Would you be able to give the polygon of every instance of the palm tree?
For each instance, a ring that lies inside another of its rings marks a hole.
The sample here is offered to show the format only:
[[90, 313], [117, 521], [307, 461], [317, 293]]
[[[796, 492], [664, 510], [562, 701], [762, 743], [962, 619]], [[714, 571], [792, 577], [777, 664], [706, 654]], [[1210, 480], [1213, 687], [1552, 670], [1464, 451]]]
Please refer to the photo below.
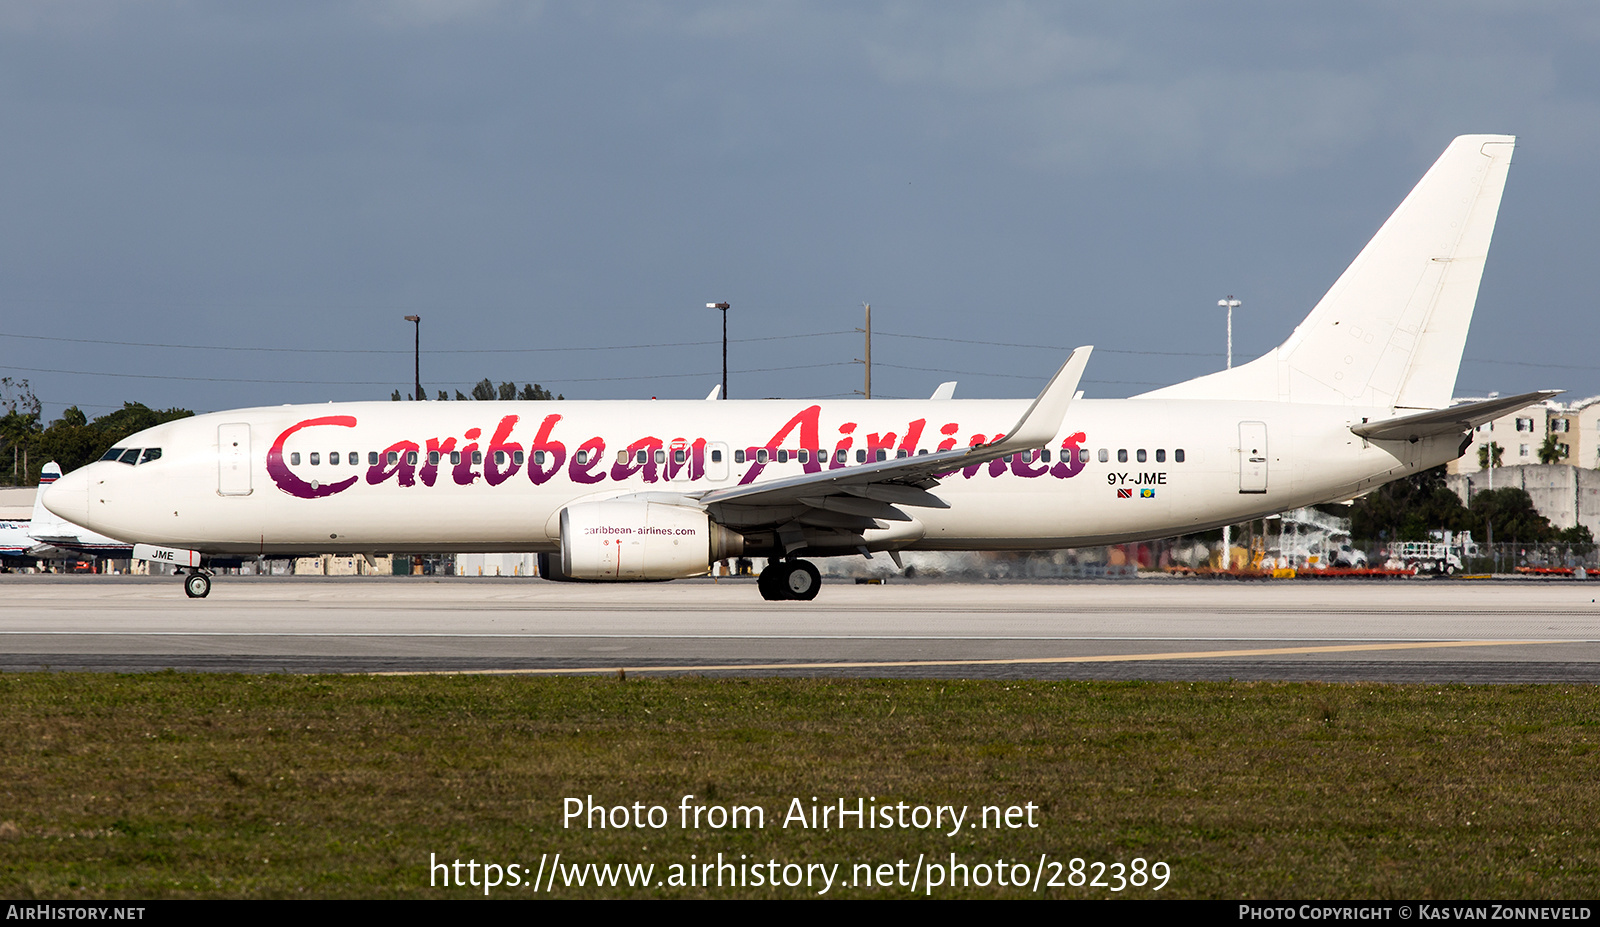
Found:
[[1496, 441], [1486, 445], [1480, 445], [1478, 449], [1478, 461], [1479, 469], [1487, 469], [1491, 467], [1490, 456], [1492, 450], [1492, 466], [1498, 468], [1503, 466], [1503, 449]]
[[1550, 432], [1545, 438], [1539, 449], [1539, 458], [1541, 463], [1546, 465], [1560, 463], [1567, 456], [1558, 444], [1556, 433]]

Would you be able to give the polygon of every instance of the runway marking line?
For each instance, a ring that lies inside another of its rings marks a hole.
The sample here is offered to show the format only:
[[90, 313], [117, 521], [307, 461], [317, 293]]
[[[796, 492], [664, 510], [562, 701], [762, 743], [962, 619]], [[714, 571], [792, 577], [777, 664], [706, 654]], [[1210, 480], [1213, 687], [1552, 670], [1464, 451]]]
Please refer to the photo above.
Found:
[[363, 674], [379, 676], [442, 675], [524, 675], [611, 674], [621, 670], [628, 673], [663, 673], [769, 670], [869, 669], [932, 667], [1022, 665], [1127, 662], [1233, 657], [1406, 650], [1452, 647], [1510, 646], [1565, 643], [1560, 640], [1465, 640], [1457, 641], [1414, 642], [1234, 650], [1080, 656], [953, 660], [884, 661], [697, 665], [693, 666], [646, 666], [415, 671], [383, 671]]

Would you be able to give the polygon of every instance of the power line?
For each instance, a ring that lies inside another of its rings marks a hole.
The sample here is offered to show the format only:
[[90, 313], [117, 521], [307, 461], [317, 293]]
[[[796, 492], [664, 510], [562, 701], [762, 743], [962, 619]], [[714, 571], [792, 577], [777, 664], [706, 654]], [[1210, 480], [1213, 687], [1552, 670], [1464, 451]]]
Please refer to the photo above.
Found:
[[[153, 348], [271, 353], [400, 355], [411, 353], [403, 350], [257, 347], [230, 345], [207, 345], [133, 342], [32, 335], [0, 332], [0, 338], [10, 338], [71, 343]], [[432, 349], [420, 353], [433, 355], [458, 354], [503, 354], [507, 353], [586, 352], [719, 345], [721, 341], [694, 341], [690, 342], [640, 344], [601, 346], [462, 349]], [[748, 343], [853, 334], [851, 330], [841, 330], [735, 339], [729, 343]]]
[[[965, 344], [1022, 348], [1043, 349], [1057, 351], [1071, 351], [1075, 348], [1043, 344], [1026, 344], [985, 341], [878, 331], [877, 334], [891, 337]], [[1097, 347], [1095, 352], [1130, 355], [1207, 357], [1222, 357], [1221, 353], [1190, 352], [1139, 351], [1102, 348]]]
[[[370, 386], [393, 387], [394, 381], [322, 381], [318, 380], [229, 378], [131, 374], [108, 372], [8, 366], [4, 369], [35, 373], [48, 373], [133, 379], [196, 382], [270, 384], [279, 385], [352, 386]], [[718, 376], [717, 372], [684, 373], [584, 378], [563, 378], [551, 381], [556, 384], [648, 380]], [[840, 362], [732, 371], [741, 374], [851, 366], [852, 362]], [[475, 386], [479, 380], [472, 383], [457, 381], [438, 384], [443, 387]]]

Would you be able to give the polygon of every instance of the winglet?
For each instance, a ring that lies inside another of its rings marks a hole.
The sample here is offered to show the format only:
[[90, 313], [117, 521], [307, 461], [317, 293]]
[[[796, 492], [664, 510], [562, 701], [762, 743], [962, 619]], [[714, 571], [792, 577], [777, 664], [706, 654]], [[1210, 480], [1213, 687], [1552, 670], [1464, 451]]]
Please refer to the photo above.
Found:
[[1012, 429], [997, 443], [1024, 449], [1043, 446], [1052, 440], [1060, 430], [1068, 407], [1074, 397], [1092, 351], [1092, 346], [1081, 346], [1074, 351]]

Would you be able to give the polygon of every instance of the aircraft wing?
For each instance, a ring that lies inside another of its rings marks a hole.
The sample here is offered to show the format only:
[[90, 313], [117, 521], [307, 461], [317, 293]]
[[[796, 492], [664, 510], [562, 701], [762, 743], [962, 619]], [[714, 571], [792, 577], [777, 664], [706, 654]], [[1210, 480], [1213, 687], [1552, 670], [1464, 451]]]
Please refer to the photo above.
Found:
[[789, 549], [804, 546], [802, 525], [851, 532], [888, 527], [882, 522], [912, 520], [895, 506], [948, 508], [948, 504], [930, 492], [944, 474], [1013, 454], [1042, 447], [1058, 435], [1067, 409], [1075, 394], [1093, 347], [1077, 348], [1009, 432], [997, 440], [984, 445], [880, 461], [709, 491], [698, 500], [718, 523], [737, 529], [775, 527]]
[[1425, 437], [1459, 434], [1473, 429], [1506, 413], [1560, 394], [1562, 390], [1542, 390], [1512, 396], [1462, 404], [1441, 410], [1429, 411], [1373, 422], [1365, 422], [1351, 427], [1351, 431], [1361, 437], [1376, 440], [1398, 440], [1415, 441]]

